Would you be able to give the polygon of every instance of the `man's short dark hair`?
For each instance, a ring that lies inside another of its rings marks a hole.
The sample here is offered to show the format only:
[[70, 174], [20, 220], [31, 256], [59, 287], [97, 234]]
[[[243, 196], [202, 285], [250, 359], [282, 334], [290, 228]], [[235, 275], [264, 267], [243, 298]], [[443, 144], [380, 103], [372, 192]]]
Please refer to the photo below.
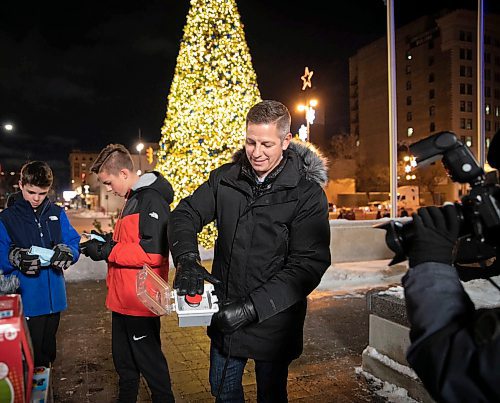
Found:
[[53, 180], [53, 173], [49, 165], [42, 161], [32, 161], [23, 165], [21, 169], [20, 181], [22, 185], [29, 185], [36, 186], [42, 188], [47, 188], [52, 186]]
[[133, 161], [129, 152], [122, 144], [108, 144], [100, 153], [89, 170], [97, 174], [104, 171], [115, 176], [122, 169], [127, 169], [130, 171], [134, 171], [134, 166]]
[[263, 100], [253, 106], [248, 112], [246, 118], [246, 127], [250, 124], [269, 124], [276, 123], [277, 128], [280, 133], [281, 141], [290, 132], [291, 118], [289, 111], [285, 105], [278, 101], [272, 100]]

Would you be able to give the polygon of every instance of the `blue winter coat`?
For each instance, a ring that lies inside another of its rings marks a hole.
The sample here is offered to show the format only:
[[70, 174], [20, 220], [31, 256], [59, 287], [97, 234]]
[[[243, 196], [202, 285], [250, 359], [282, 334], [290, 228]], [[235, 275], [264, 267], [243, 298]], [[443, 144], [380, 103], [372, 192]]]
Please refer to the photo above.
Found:
[[63, 209], [46, 199], [39, 208], [41, 213], [37, 216], [29, 203], [20, 197], [9, 207], [0, 213], [0, 269], [4, 275], [16, 275], [20, 281], [20, 293], [22, 298], [24, 314], [29, 317], [64, 311], [67, 307], [64, 273], [60, 270], [49, 266], [42, 268], [38, 276], [26, 276], [10, 263], [8, 257], [10, 248], [14, 246], [28, 248], [33, 245], [51, 249], [59, 243], [65, 244], [71, 248], [73, 255], [73, 263], [79, 259], [79, 246], [80, 236], [71, 225]]

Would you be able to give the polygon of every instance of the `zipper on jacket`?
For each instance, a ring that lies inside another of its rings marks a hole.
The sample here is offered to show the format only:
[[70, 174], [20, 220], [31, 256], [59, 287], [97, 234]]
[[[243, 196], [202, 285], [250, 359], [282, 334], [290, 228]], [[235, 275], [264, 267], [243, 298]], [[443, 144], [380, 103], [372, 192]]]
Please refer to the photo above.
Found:
[[[33, 212], [35, 216], [35, 221], [39, 230], [41, 244], [45, 247], [46, 243], [45, 244], [44, 239], [43, 228], [40, 219], [45, 210], [49, 203], [48, 201], [43, 207], [41, 211], [40, 210], [40, 214], [37, 218], [37, 215], [34, 210]], [[49, 270], [51, 270], [50, 267], [42, 270], [46, 271], [48, 287], [49, 295], [50, 309], [50, 313], [54, 313], [53, 304], [52, 294], [51, 287], [51, 283]], [[46, 224], [48, 233], [50, 234], [50, 230], [47, 222]]]

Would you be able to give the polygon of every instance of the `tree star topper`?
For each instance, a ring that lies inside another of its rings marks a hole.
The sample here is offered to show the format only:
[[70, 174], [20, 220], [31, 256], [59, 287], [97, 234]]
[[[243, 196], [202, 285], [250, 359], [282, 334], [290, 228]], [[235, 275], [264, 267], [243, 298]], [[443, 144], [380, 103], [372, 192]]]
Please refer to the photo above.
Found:
[[314, 71], [309, 71], [309, 69], [306, 65], [305, 69], [304, 74], [301, 78], [302, 82], [303, 80], [302, 90], [304, 90], [308, 87], [311, 88], [311, 81]]

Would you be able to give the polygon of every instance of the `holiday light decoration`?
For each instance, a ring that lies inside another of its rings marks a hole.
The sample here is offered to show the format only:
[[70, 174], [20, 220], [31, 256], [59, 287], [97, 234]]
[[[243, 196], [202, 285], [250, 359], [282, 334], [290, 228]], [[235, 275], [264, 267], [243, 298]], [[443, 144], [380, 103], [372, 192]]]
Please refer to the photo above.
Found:
[[[172, 183], [175, 193], [173, 207], [183, 198], [193, 193], [196, 188], [207, 179], [210, 171], [230, 161], [232, 154], [244, 145], [245, 131], [245, 116], [249, 108], [261, 100], [255, 72], [252, 65], [250, 53], [245, 38], [243, 26], [234, 0], [192, 0], [186, 23], [173, 79], [168, 97], [166, 117], [161, 131], [162, 135], [159, 145], [157, 169]], [[213, 246], [216, 234], [215, 225], [208, 225], [199, 236], [199, 243], [207, 249]]]

